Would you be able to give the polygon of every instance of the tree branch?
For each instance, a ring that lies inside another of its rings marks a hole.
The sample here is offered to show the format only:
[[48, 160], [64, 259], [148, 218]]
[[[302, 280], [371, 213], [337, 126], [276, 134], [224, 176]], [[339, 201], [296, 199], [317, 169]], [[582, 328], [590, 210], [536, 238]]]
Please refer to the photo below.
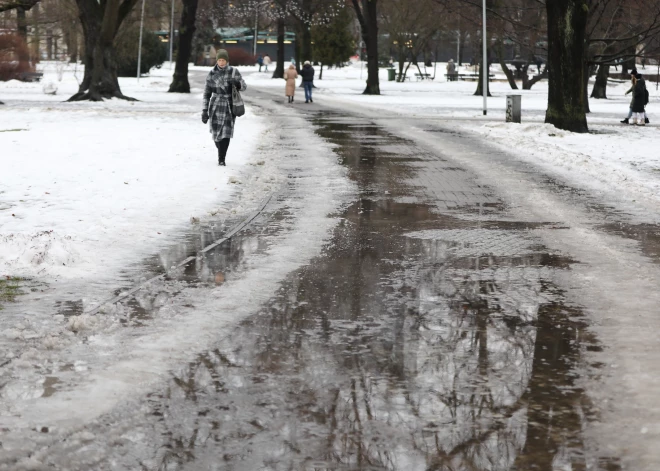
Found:
[[11, 10], [18, 8], [22, 8], [25, 10], [29, 10], [41, 1], [39, 0], [0, 0], [0, 12]]

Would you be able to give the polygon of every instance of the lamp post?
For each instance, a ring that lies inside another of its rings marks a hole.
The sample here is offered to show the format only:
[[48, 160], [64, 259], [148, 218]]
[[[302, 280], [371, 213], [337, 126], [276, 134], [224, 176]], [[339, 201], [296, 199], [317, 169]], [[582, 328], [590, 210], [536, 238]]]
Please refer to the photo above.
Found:
[[483, 106], [483, 116], [487, 115], [487, 103], [488, 83], [488, 79], [489, 69], [487, 59], [487, 50], [486, 27], [486, 0], [483, 0], [483, 51], [482, 74], [483, 80], [482, 84]]
[[255, 6], [255, 21], [254, 34], [253, 55], [256, 56], [257, 52], [257, 48], [258, 28], [258, 18], [259, 4], [258, 2]]
[[143, 0], [142, 2], [141, 15], [140, 25], [139, 44], [138, 52], [137, 75], [137, 81], [139, 82], [140, 75], [141, 61], [142, 38], [143, 36], [143, 23], [144, 17], [145, 1], [147, 0]]

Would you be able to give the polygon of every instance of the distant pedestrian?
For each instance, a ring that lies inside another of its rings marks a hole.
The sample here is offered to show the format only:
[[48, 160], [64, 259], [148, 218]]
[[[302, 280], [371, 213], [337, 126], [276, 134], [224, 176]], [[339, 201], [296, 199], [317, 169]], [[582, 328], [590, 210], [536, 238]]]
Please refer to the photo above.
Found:
[[313, 82], [315, 71], [310, 62], [309, 61], [305, 61], [301, 72], [305, 94], [306, 103], [313, 103], [312, 94]]
[[265, 67], [265, 72], [268, 72], [268, 67], [271, 63], [272, 61], [269, 55], [267, 54], [266, 53], [263, 59], [263, 64]]
[[257, 63], [259, 66], [259, 72], [261, 72], [261, 70], [264, 64], [264, 59], [263, 55], [260, 54], [257, 59]]
[[[626, 95], [632, 93], [632, 96], [629, 108], [629, 112], [627, 117], [620, 122], [624, 124], [629, 124], [630, 120], [635, 112], [633, 109], [635, 104], [636, 98], [634, 93], [636, 85], [638, 81], [637, 76], [639, 76], [642, 81], [644, 91], [643, 104], [645, 105], [647, 104], [648, 92], [646, 88], [644, 79], [638, 73], [636, 69], [631, 69], [631, 86], [625, 93]], [[644, 108], [643, 113], [643, 123], [648, 125], [649, 119]], [[632, 124], [637, 124], [634, 119]]]
[[450, 82], [451, 81], [455, 80], [456, 76], [456, 66], [452, 59], [449, 59], [449, 60], [446, 67], [447, 74], [447, 78]]
[[220, 48], [217, 52], [217, 63], [207, 76], [203, 96], [202, 122], [206, 124], [210, 121], [210, 131], [218, 151], [218, 162], [219, 166], [225, 166], [225, 160], [230, 141], [233, 136], [235, 120], [232, 110], [232, 86], [241, 91], [246, 90], [246, 84], [238, 70], [230, 66], [228, 52]]
[[296, 85], [296, 81], [298, 74], [295, 65], [291, 64], [284, 74], [284, 78], [286, 81], [285, 94], [288, 98], [288, 103], [293, 103]]
[[294, 57], [292, 57], [290, 63], [291, 61], [291, 63], [295, 68], [296, 64], [296, 61]]
[[648, 102], [648, 93], [645, 82], [641, 74], [637, 73], [634, 76], [634, 83], [632, 108], [633, 116], [633, 124], [644, 126], [648, 121], [645, 111], [645, 107]]

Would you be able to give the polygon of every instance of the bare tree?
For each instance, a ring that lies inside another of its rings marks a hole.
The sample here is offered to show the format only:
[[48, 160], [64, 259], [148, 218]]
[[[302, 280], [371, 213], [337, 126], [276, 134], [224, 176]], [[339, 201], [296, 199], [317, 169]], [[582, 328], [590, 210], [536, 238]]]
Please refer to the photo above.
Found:
[[77, 93], [71, 97], [68, 101], [78, 101], [83, 100], [100, 101], [106, 98], [117, 98], [134, 100], [122, 94], [117, 78], [117, 70], [114, 43], [120, 27], [135, 5], [138, 0], [106, 0], [99, 3], [97, 0], [76, 0], [79, 11], [79, 18], [82, 24], [85, 50], [84, 55], [85, 71], [83, 80]]

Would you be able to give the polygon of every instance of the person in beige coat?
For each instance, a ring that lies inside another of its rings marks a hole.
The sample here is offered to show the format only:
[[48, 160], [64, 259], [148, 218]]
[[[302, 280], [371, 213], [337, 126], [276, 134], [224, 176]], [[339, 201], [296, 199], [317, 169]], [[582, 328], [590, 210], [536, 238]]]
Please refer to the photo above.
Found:
[[293, 103], [296, 85], [296, 81], [298, 74], [295, 65], [291, 64], [284, 74], [284, 78], [286, 81], [285, 96], [289, 97], [288, 98], [288, 103]]

